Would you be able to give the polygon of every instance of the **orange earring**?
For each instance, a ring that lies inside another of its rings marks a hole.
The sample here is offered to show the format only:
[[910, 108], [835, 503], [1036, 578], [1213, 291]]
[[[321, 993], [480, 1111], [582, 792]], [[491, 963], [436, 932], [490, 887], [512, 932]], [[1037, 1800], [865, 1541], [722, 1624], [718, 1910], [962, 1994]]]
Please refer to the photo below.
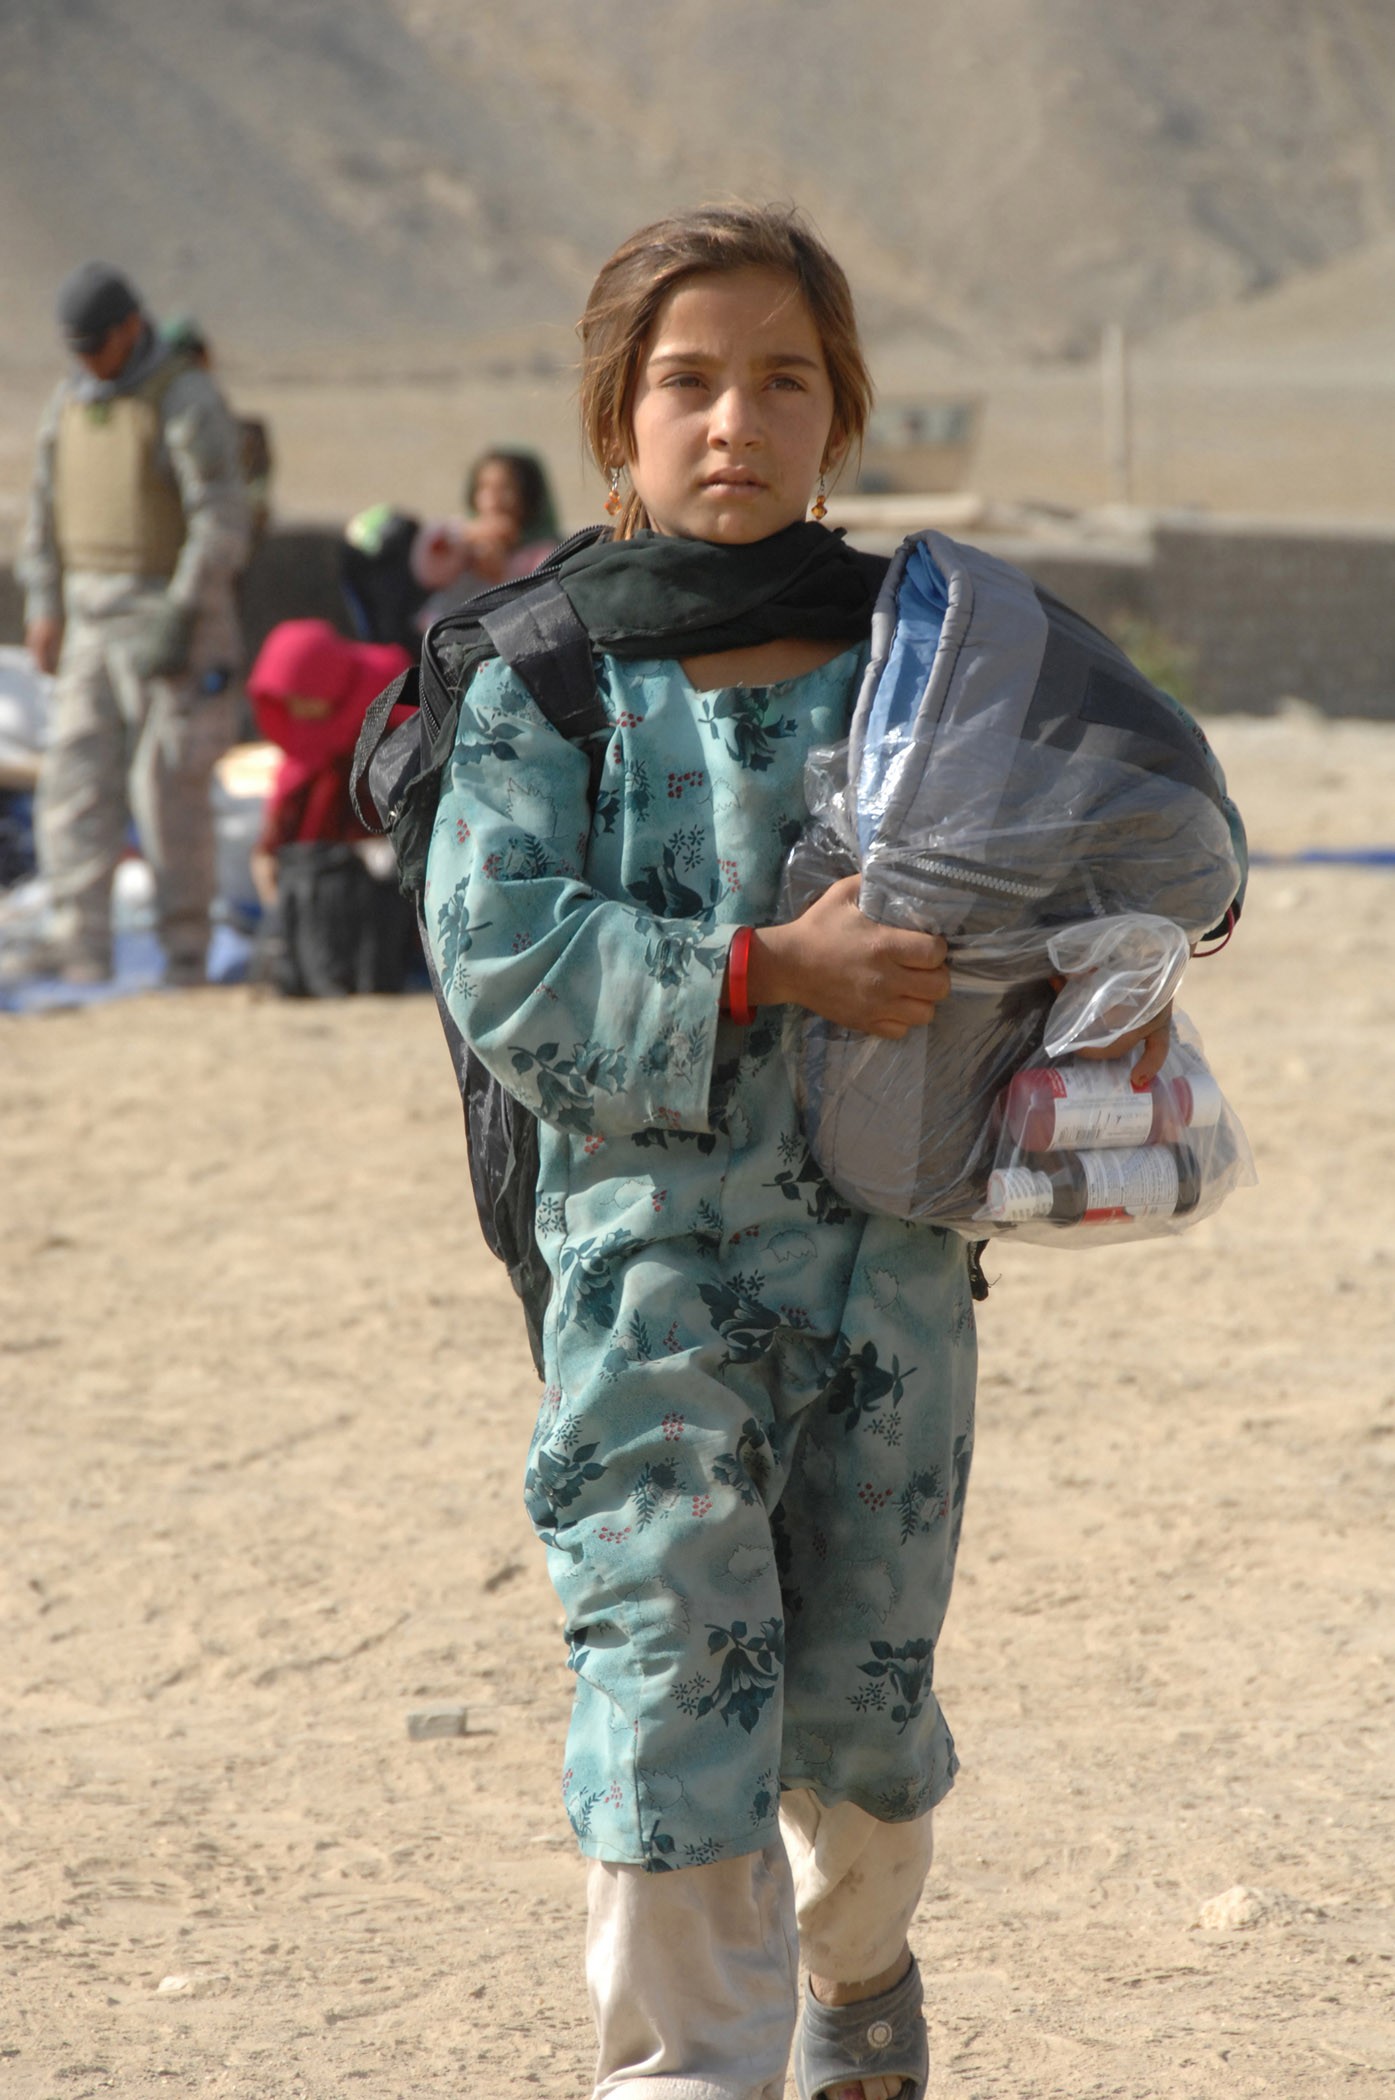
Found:
[[612, 466], [609, 470], [609, 491], [604, 506], [607, 515], [613, 518], [619, 515], [623, 507], [623, 502], [619, 491], [620, 471], [619, 466]]
[[826, 475], [821, 471], [814, 500], [811, 506], [811, 517], [816, 521], [821, 521], [827, 515], [826, 488]]

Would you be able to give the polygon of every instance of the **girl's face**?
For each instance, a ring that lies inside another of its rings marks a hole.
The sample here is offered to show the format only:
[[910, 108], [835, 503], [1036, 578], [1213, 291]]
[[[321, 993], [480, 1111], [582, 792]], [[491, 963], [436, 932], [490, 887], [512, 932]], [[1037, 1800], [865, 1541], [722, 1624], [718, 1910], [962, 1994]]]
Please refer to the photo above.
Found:
[[478, 517], [508, 519], [521, 524], [523, 510], [522, 497], [514, 470], [507, 461], [488, 458], [480, 467], [475, 477], [471, 503], [472, 510]]
[[803, 517], [821, 470], [836, 457], [833, 392], [818, 331], [797, 286], [781, 272], [748, 267], [734, 272], [693, 277], [675, 286], [659, 310], [641, 361], [632, 411], [628, 468], [655, 532], [733, 545], [759, 541]]

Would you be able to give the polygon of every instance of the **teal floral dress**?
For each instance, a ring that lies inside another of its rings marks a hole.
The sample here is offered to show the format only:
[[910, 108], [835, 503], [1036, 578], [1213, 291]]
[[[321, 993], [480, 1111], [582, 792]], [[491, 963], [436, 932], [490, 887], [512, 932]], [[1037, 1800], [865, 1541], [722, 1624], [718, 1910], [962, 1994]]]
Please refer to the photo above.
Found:
[[801, 1135], [773, 1008], [742, 1029], [718, 1013], [732, 929], [776, 919], [782, 862], [804, 819], [803, 765], [811, 747], [844, 736], [865, 650], [853, 649], [811, 673], [768, 687], [697, 691], [674, 661], [601, 659], [598, 676], [613, 729], [593, 813], [585, 757], [546, 722], [512, 672], [491, 662], [469, 687], [430, 850], [426, 896], [428, 932], [451, 1011], [483, 1062], [542, 1119], [537, 1231], [555, 1283], [544, 1336], [548, 1378], [526, 1472], [526, 1499], [563, 1606], [576, 1690], [562, 1791], [582, 1851], [604, 1860], [668, 1869], [758, 1850], [773, 1840], [781, 1786], [801, 1786], [891, 1821], [921, 1816], [950, 1788], [957, 1760], [933, 1687], [935, 1649], [949, 1597], [972, 1446], [975, 1345], [965, 1245], [953, 1236], [849, 1210], [817, 1170]]

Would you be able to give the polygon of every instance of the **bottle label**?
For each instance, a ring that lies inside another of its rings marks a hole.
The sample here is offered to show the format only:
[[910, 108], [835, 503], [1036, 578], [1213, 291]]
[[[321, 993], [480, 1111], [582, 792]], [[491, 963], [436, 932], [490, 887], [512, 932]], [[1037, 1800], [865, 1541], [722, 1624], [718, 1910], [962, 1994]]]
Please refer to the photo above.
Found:
[[1155, 1104], [1151, 1091], [1133, 1092], [1125, 1073], [1122, 1085], [1118, 1067], [1085, 1063], [1066, 1071], [1054, 1070], [1050, 1075], [1054, 1100], [1054, 1126], [1050, 1149], [1081, 1150], [1097, 1146], [1145, 1146], [1152, 1132]]
[[1027, 1168], [1018, 1167], [995, 1170], [989, 1177], [985, 1215], [994, 1222], [1022, 1222], [1049, 1215], [1052, 1207], [1053, 1191], [1050, 1176]]
[[1084, 1153], [1078, 1158], [1085, 1177], [1085, 1222], [1171, 1214], [1176, 1210], [1179, 1196], [1179, 1179], [1175, 1154], [1166, 1146], [1155, 1146], [1127, 1152]]

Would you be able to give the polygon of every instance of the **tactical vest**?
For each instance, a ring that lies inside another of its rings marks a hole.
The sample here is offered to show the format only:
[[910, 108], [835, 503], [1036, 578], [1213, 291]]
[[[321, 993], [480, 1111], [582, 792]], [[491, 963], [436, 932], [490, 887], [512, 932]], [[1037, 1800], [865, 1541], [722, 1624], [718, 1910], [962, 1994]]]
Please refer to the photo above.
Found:
[[69, 398], [60, 411], [54, 462], [54, 521], [56, 544], [64, 569], [167, 578], [172, 575], [187, 533], [179, 491], [161, 454], [163, 400], [172, 382], [186, 367], [170, 359], [141, 388], [92, 403]]

